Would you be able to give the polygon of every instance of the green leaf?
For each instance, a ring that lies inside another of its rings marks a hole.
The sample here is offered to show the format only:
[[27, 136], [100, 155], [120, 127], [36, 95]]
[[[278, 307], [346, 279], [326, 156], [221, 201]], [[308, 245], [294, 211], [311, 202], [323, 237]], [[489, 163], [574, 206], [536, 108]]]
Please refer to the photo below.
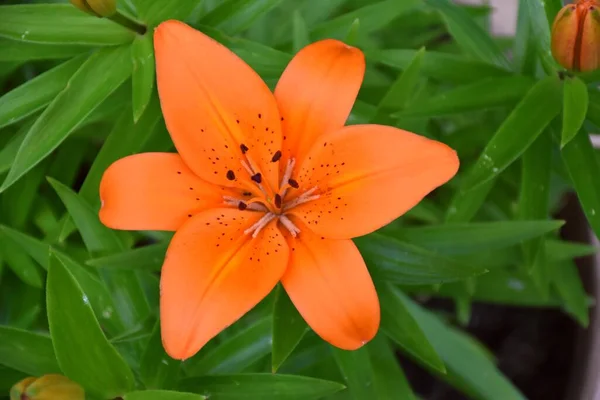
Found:
[[203, 400], [207, 397], [196, 394], [180, 392], [161, 390], [147, 390], [141, 391], [131, 392], [122, 397], [125, 400]]
[[354, 239], [354, 240], [367, 264], [374, 279], [409, 285], [431, 284], [449, 282], [479, 275], [488, 272], [484, 265], [468, 265], [434, 253], [417, 246], [409, 244], [379, 233], [373, 233], [367, 236]]
[[43, 43], [97, 45], [117, 45], [132, 42], [135, 33], [107, 19], [95, 17], [81, 11], [69, 4], [20, 4], [0, 6], [0, 36], [18, 40]]
[[[129, 60], [129, 48], [123, 46], [103, 49], [89, 57], [69, 81], [65, 89], [59, 93], [33, 125], [22, 144], [17, 154], [14, 162], [0, 190], [3, 191], [46, 157], [67, 138], [74, 128], [84, 120], [95, 108], [128, 78], [131, 72], [131, 64]], [[73, 104], [79, 105], [74, 108]]]
[[597, 253], [600, 249], [592, 245], [581, 243], [550, 239], [545, 241], [545, 250], [547, 258], [555, 262], [571, 260], [580, 257], [588, 256]]
[[550, 265], [553, 283], [556, 288], [559, 295], [563, 300], [565, 310], [577, 320], [582, 327], [586, 328], [589, 324], [589, 312], [588, 297], [581, 280], [578, 269], [574, 262], [570, 261], [568, 262], [558, 263]]
[[374, 374], [372, 369], [368, 351], [365, 347], [352, 351], [348, 351], [332, 347], [334, 358], [342, 374], [347, 385], [350, 397], [357, 400], [368, 399], [377, 399], [377, 394], [374, 385]]
[[525, 96], [534, 84], [533, 79], [522, 76], [512, 76], [483, 79], [477, 82], [452, 89], [414, 103], [406, 109], [394, 116], [401, 117], [425, 117], [449, 115], [466, 112], [481, 111], [496, 107], [514, 105]]
[[292, 45], [293, 52], [296, 53], [306, 46], [310, 43], [310, 39], [306, 23], [300, 12], [296, 9], [293, 14], [292, 21], [293, 38]]
[[268, 374], [250, 374], [226, 375], [219, 375], [189, 378], [182, 381], [180, 385], [181, 389], [202, 394], [213, 400], [243, 400], [250, 399], [273, 400], [304, 400], [319, 399], [333, 394], [342, 390], [344, 386], [336, 382], [294, 375]]
[[7, 144], [4, 145], [2, 149], [0, 149], [0, 174], [2, 174], [8, 170], [12, 164], [14, 160], [16, 154], [33, 122], [34, 121], [29, 121], [24, 124], [21, 127], [14, 135]]
[[259, 320], [215, 347], [205, 352], [201, 352], [191, 360], [186, 363], [186, 371], [188, 376], [196, 376], [212, 374], [221, 374], [237, 372], [241, 371], [263, 357], [268, 354], [271, 349], [271, 334], [272, 320], [270, 316]]
[[162, 344], [160, 323], [158, 320], [155, 325], [152, 333], [148, 341], [140, 362], [140, 376], [146, 388], [155, 389], [168, 389], [175, 388], [178, 379], [181, 363], [181, 361], [173, 359], [166, 354]]
[[272, 371], [276, 372], [279, 368], [296, 347], [305, 334], [309, 330], [308, 326], [294, 305], [282, 286], [278, 286], [275, 296], [273, 314], [272, 337]]
[[13, 40], [0, 37], [0, 48], [2, 48], [2, 52], [0, 52], [0, 62], [17, 62], [41, 60], [68, 59], [79, 55], [83, 53], [88, 53], [93, 49], [89, 46], [66, 44], [53, 44], [26, 42], [18, 40]]
[[525, 398], [495, 366], [485, 350], [469, 336], [446, 325], [435, 316], [418, 306], [403, 295], [399, 296], [425, 333], [444, 362], [449, 372], [447, 379], [455, 384], [465, 387], [474, 397], [489, 400], [525, 400]]
[[133, 0], [141, 20], [151, 27], [157, 26], [161, 22], [172, 19], [184, 21], [196, 7], [199, 2], [195, 1], [183, 1], [161, 0], [154, 0], [150, 1], [146, 0]]
[[133, 42], [131, 47], [132, 67], [132, 93], [133, 115], [135, 124], [143, 113], [150, 100], [154, 86], [155, 76], [155, 68], [153, 42], [151, 33], [147, 33], [146, 35], [137, 37]]
[[425, 0], [425, 3], [434, 8], [440, 12], [447, 26], [449, 32], [463, 50], [467, 53], [481, 60], [503, 67], [508, 68], [510, 64], [501, 50], [487, 32], [480, 26], [475, 21], [463, 8], [447, 0]]
[[[511, 75], [510, 71], [485, 62], [468, 58], [463, 56], [431, 51], [427, 51], [423, 56], [420, 70], [423, 75], [438, 81], [460, 84], [476, 82], [485, 78], [502, 77], [506, 77]], [[404, 69], [411, 63], [417, 51], [404, 49], [387, 49], [383, 50], [365, 50], [366, 59], [369, 61], [375, 61], [397, 69]]]
[[0, 128], [19, 121], [45, 106], [61, 91], [66, 87], [68, 81], [84, 62], [86, 55], [77, 57], [43, 73], [0, 97]]
[[377, 394], [376, 399], [390, 399], [415, 400], [415, 397], [396, 357], [394, 350], [382, 335], [377, 335], [366, 347], [369, 354], [374, 375], [374, 381]]
[[0, 325], [0, 359], [2, 364], [33, 376], [40, 376], [53, 373], [62, 373], [58, 365], [50, 337], [45, 335], [11, 327]]
[[89, 299], [76, 280], [59, 258], [51, 252], [47, 283], [47, 298], [48, 322], [55, 352], [61, 369], [66, 376], [82, 385], [88, 392], [108, 398], [118, 397], [131, 390], [134, 384], [133, 374], [123, 359], [106, 338], [91, 308]]
[[400, 2], [396, 0], [384, 0], [374, 4], [370, 4], [317, 25], [311, 31], [310, 35], [313, 40], [328, 38], [342, 38], [357, 18], [360, 22], [360, 31], [361, 35], [367, 35], [384, 27], [401, 15], [420, 5], [420, 1], [414, 0], [404, 0]]
[[152, 271], [160, 271], [164, 260], [168, 244], [159, 243], [130, 250], [94, 259], [88, 260], [85, 264], [95, 267], [111, 269], [140, 269]]
[[378, 295], [380, 300], [381, 310], [381, 327], [384, 332], [406, 352], [429, 367], [442, 373], [446, 371], [444, 364], [435, 350], [411, 314], [407, 309], [402, 299], [395, 288], [388, 284], [378, 286]]
[[9, 393], [10, 390], [15, 383], [20, 381], [28, 377], [25, 373], [0, 365], [0, 393]]
[[563, 120], [561, 140], [561, 147], [563, 147], [575, 136], [582, 126], [584, 122], [588, 108], [589, 100], [587, 86], [581, 79], [574, 77], [564, 79], [563, 110]]
[[488, 195], [493, 188], [497, 180], [493, 179], [467, 192], [456, 190], [446, 214], [445, 221], [449, 223], [461, 223], [469, 222], [477, 213], [485, 201]]
[[537, 237], [556, 230], [563, 226], [565, 221], [538, 220], [540, 221], [510, 221], [463, 223], [455, 223], [415, 227], [401, 227], [389, 226], [382, 231], [387, 235], [392, 236], [402, 241], [408, 242], [438, 253], [446, 255], [466, 254], [494, 250], [516, 245], [526, 240]]
[[231, 35], [237, 35], [243, 32], [249, 28], [260, 18], [279, 5], [283, 0], [238, 0], [231, 4], [224, 1], [221, 7], [225, 8], [225, 17], [221, 22], [216, 24], [212, 23], [208, 23], [202, 20], [201, 23], [218, 28]]
[[13, 246], [5, 237], [0, 230], [0, 256], [3, 260], [21, 281], [33, 287], [42, 289], [43, 283], [43, 275], [41, 271], [34, 261], [21, 249]]
[[514, 161], [534, 142], [537, 137], [560, 112], [560, 82], [556, 76], [551, 76], [540, 81], [534, 86], [514, 109], [498, 129], [494, 136], [489, 142], [478, 160], [471, 170], [464, 178], [462, 182], [462, 190], [467, 191], [492, 179], [497, 176]]
[[600, 185], [598, 185], [596, 177], [600, 175], [600, 166], [588, 134], [586, 130], [581, 129], [577, 135], [562, 149], [562, 157], [566, 168], [575, 189], [583, 210], [590, 225], [596, 236], [600, 238]]

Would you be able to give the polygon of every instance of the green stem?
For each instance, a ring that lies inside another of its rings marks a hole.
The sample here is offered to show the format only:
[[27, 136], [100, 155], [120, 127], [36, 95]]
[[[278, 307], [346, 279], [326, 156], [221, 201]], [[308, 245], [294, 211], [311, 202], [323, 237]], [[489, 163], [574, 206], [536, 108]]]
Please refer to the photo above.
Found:
[[147, 27], [133, 20], [119, 11], [117, 10], [115, 14], [107, 18], [118, 24], [119, 24], [141, 35], [145, 34], [147, 30]]

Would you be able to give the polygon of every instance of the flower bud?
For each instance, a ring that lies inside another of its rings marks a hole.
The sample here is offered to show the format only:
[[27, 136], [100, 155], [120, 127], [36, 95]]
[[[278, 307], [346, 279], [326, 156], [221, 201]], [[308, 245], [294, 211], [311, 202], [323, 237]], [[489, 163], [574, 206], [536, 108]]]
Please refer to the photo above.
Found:
[[91, 15], [99, 17], [108, 17], [113, 15], [116, 11], [116, 0], [70, 0], [71, 4], [83, 11]]
[[10, 400], [85, 400], [84, 390], [77, 384], [71, 381], [67, 378], [61, 375], [55, 374], [49, 374], [39, 378], [31, 377], [26, 378], [16, 384], [11, 388], [10, 395]]
[[563, 7], [556, 17], [552, 29], [552, 53], [557, 62], [568, 70], [580, 71], [584, 72], [600, 68], [600, 0], [579, 0], [575, 3]]

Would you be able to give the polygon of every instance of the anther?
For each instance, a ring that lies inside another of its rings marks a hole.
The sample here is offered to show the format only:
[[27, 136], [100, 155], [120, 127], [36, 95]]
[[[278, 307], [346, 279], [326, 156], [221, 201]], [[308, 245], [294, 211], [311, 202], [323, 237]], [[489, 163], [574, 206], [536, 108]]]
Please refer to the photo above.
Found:
[[246, 207], [248, 207], [246, 203], [242, 201], [241, 200], [238, 204], [238, 209], [242, 211], [246, 209], [248, 208]]
[[279, 149], [273, 156], [271, 160], [271, 162], [275, 162], [279, 161], [282, 155], [281, 151]]
[[281, 208], [282, 203], [282, 199], [280, 195], [278, 194], [276, 194], [274, 198], [274, 203], [277, 208]]
[[257, 173], [251, 176], [251, 180], [253, 180], [255, 182], [260, 184], [262, 182], [262, 178], [261, 173]]
[[244, 154], [250, 149], [244, 144], [241, 144], [240, 147], [240, 149], [243, 155]]
[[288, 183], [292, 188], [297, 189], [299, 188], [299, 185], [297, 181], [293, 179], [289, 178], [291, 179], [288, 179]]

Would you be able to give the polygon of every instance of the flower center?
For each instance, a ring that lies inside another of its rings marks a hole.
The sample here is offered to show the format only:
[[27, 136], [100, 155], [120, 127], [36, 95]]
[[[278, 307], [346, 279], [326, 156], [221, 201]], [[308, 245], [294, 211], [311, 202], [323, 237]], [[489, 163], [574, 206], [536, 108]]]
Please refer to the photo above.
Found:
[[[298, 182], [292, 177], [294, 172], [295, 162], [294, 158], [288, 160], [279, 187], [274, 196], [270, 197], [266, 189], [262, 183], [262, 175], [258, 170], [255, 163], [246, 155], [246, 159], [241, 161], [252, 181], [259, 189], [262, 195], [246, 200], [224, 195], [224, 200], [225, 204], [236, 207], [240, 210], [247, 210], [251, 212], [261, 212], [266, 213], [254, 225], [247, 229], [244, 233], [256, 237], [260, 231], [272, 221], [277, 219], [280, 224], [288, 230], [294, 238], [300, 233], [300, 229], [294, 224], [286, 214], [295, 207], [301, 204], [318, 199], [320, 195], [315, 193], [318, 188], [314, 187], [303, 192]], [[282, 153], [279, 150], [273, 157], [272, 162], [279, 162]], [[300, 191], [301, 193], [294, 193], [291, 191]]]

